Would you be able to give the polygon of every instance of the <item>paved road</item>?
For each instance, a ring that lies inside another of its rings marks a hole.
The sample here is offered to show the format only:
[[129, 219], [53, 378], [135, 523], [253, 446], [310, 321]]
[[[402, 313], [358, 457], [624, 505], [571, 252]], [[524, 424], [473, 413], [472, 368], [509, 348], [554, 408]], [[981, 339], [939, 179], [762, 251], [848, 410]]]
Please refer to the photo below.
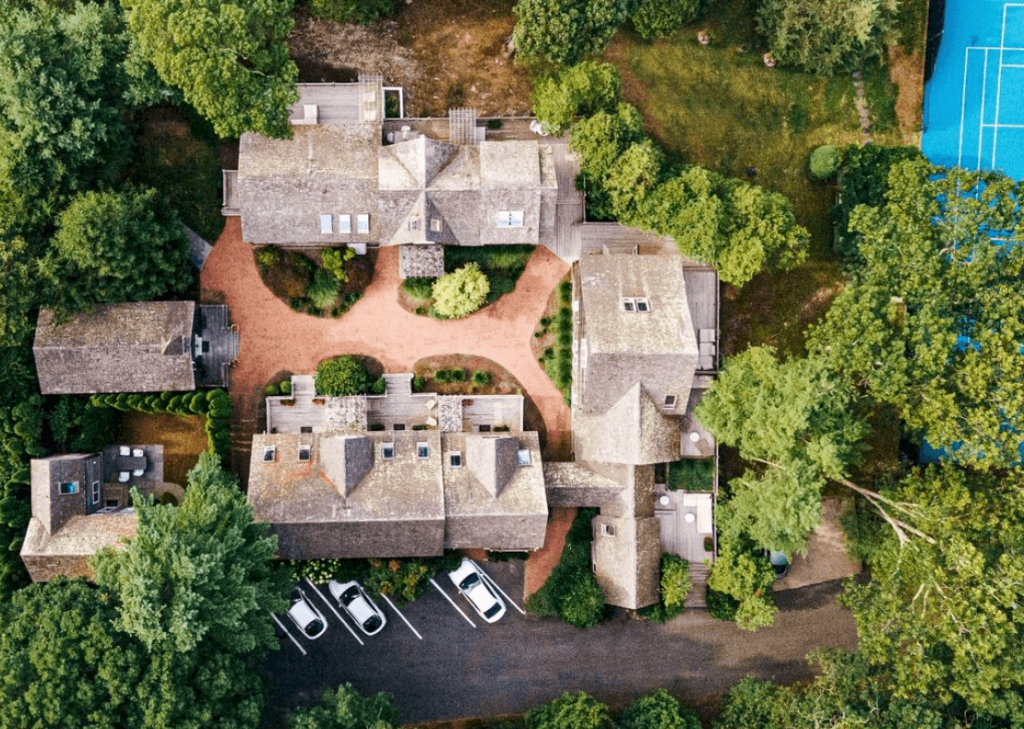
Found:
[[[849, 612], [834, 605], [838, 582], [777, 594], [780, 611], [774, 627], [750, 634], [703, 614], [685, 614], [664, 627], [620, 617], [583, 632], [554, 620], [524, 617], [511, 608], [500, 622], [489, 626], [475, 616], [443, 575], [435, 579], [478, 624], [473, 629], [431, 585], [425, 595], [402, 611], [424, 637], [419, 641], [385, 604], [390, 624], [362, 648], [320, 602], [331, 627], [319, 641], [301, 641], [310, 654], [304, 657], [288, 640], [268, 659], [270, 716], [280, 715], [281, 709], [316, 702], [322, 689], [350, 681], [362, 693], [391, 692], [405, 722], [522, 712], [556, 697], [564, 690], [583, 690], [614, 707], [621, 706], [647, 690], [662, 686], [685, 701], [720, 693], [747, 674], [789, 682], [810, 676], [805, 654], [818, 646], [856, 647], [855, 627]], [[522, 562], [484, 565], [486, 570], [509, 595], [522, 595]]]

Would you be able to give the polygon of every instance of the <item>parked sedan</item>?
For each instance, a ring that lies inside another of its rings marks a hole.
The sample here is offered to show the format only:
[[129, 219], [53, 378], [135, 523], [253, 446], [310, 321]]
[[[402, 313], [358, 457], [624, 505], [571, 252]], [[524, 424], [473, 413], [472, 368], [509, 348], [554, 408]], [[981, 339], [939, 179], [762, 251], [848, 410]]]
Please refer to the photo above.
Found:
[[776, 550], [764, 550], [768, 553], [769, 561], [775, 573], [775, 579], [780, 579], [786, 576], [789, 570], [789, 561], [788, 557], [784, 552]]
[[470, 603], [479, 615], [488, 623], [494, 623], [504, 616], [506, 608], [504, 603], [487, 582], [476, 563], [464, 557], [460, 566], [449, 574], [450, 579], [460, 592]]
[[331, 594], [350, 617], [368, 637], [381, 631], [387, 622], [385, 616], [357, 581], [350, 581], [342, 584], [332, 579], [328, 586]]
[[301, 588], [296, 587], [291, 594], [291, 606], [286, 614], [305, 636], [312, 640], [320, 637], [326, 632], [326, 621], [323, 615], [311, 602]]

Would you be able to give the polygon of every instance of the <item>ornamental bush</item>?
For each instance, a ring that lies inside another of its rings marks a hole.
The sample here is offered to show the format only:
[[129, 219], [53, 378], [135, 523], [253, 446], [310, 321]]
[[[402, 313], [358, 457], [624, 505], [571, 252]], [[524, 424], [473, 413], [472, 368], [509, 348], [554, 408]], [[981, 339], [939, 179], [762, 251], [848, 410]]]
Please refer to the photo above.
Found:
[[478, 310], [484, 303], [490, 290], [489, 282], [486, 276], [475, 262], [471, 262], [460, 268], [437, 279], [432, 286], [432, 294], [434, 301], [433, 309], [440, 318], [454, 319], [463, 318]]
[[315, 380], [317, 394], [328, 396], [347, 396], [367, 393], [370, 389], [373, 381], [365, 366], [357, 359], [349, 355], [343, 355], [330, 359], [324, 360], [318, 365]]
[[637, 9], [631, 19], [638, 34], [645, 40], [669, 37], [684, 25], [694, 20], [702, 10], [703, 0], [641, 0]]
[[379, 19], [392, 16], [396, 11], [396, 0], [308, 0], [309, 13], [314, 16], [344, 23], [355, 23], [366, 25]]
[[809, 164], [810, 171], [813, 176], [820, 180], [827, 180], [832, 178], [836, 173], [841, 165], [842, 159], [841, 151], [836, 147], [832, 145], [822, 145], [813, 150], [810, 155]]

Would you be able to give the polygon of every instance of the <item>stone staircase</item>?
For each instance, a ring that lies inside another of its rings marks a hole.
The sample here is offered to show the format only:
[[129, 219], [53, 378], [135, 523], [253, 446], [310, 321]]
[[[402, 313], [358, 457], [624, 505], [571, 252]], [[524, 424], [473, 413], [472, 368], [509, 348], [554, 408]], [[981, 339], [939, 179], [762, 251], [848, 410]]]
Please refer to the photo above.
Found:
[[386, 395], [398, 395], [407, 396], [412, 394], [412, 382], [414, 375], [411, 373], [393, 373], [389, 374], [385, 374], [384, 377], [386, 384]]
[[710, 572], [710, 568], [706, 565], [702, 563], [690, 563], [690, 569], [691, 589], [687, 596], [685, 603], [685, 609], [706, 609], [706, 600], [707, 582]]

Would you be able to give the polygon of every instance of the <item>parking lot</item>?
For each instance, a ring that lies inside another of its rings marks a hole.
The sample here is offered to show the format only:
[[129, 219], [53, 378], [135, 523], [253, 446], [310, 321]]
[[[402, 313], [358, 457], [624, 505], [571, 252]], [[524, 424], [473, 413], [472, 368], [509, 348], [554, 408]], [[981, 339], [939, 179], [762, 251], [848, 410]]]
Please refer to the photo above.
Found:
[[[840, 585], [833, 583], [777, 594], [780, 612], [775, 626], [758, 632], [756, 641], [730, 623], [719, 622], [701, 612], [687, 613], [665, 626], [635, 621], [622, 614], [589, 630], [578, 630], [559, 621], [525, 616], [510, 606], [502, 620], [488, 625], [476, 614], [443, 573], [433, 579], [476, 626], [471, 625], [432, 584], [421, 598], [400, 610], [420, 639], [384, 600], [377, 602], [389, 621], [380, 634], [370, 637], [359, 634], [361, 645], [315, 593], [305, 590], [327, 621], [327, 632], [317, 640], [301, 638], [287, 618], [281, 617], [307, 653], [303, 655], [286, 637], [266, 661], [269, 706], [267, 726], [282, 726], [286, 709], [315, 703], [323, 690], [350, 681], [361, 693], [391, 692], [405, 722], [422, 721], [520, 712], [558, 696], [563, 690], [583, 690], [614, 706], [623, 704], [645, 691], [662, 686], [684, 699], [715, 695], [748, 674], [790, 682], [811, 676], [804, 655], [815, 646], [856, 647], [856, 632], [850, 614], [833, 604]], [[479, 564], [516, 603], [522, 593], [523, 565], [519, 562]]]

